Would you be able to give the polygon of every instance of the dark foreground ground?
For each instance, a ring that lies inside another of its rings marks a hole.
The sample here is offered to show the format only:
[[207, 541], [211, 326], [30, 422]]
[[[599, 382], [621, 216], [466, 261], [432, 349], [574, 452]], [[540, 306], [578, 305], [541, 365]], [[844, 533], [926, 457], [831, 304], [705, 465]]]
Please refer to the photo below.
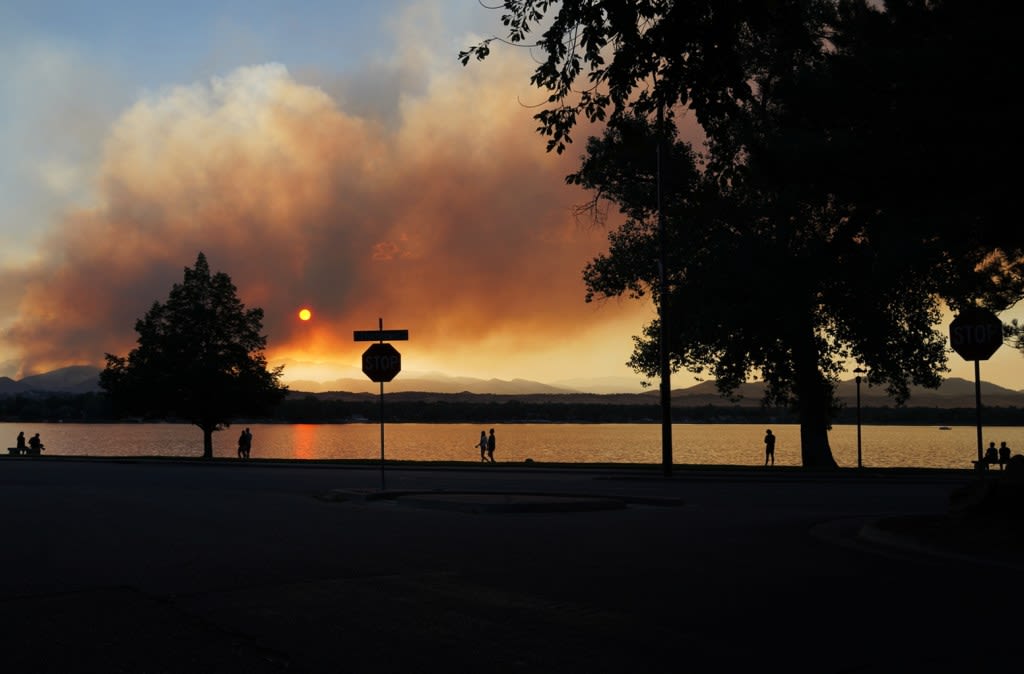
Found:
[[842, 471], [814, 475], [797, 470], [677, 468], [668, 479], [653, 469], [491, 465], [399, 466], [214, 461], [104, 460], [5, 457], [0, 464], [0, 672], [198, 673], [203, 672], [746, 672], [1019, 672], [1022, 553], [1004, 530], [950, 525], [951, 501], [961, 507], [967, 486], [976, 496], [980, 479], [965, 471]]

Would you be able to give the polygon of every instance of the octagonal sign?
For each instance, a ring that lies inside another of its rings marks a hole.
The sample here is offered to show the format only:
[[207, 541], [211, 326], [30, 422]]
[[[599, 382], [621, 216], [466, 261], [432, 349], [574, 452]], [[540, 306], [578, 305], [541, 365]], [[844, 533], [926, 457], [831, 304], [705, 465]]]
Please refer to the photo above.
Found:
[[1003, 325], [997, 316], [991, 311], [980, 308], [969, 308], [961, 312], [952, 322], [950, 326], [950, 342], [953, 349], [967, 361], [988, 360], [1003, 343]]
[[362, 371], [374, 382], [390, 382], [401, 370], [401, 355], [390, 343], [374, 343], [362, 355]]

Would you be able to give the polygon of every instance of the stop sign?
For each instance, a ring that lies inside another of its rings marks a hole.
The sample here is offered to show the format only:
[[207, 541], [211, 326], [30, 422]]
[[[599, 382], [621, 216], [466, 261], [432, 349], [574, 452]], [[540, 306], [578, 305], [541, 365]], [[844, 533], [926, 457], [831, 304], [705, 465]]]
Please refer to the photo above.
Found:
[[952, 348], [967, 361], [988, 360], [1003, 343], [1003, 325], [997, 316], [991, 311], [976, 307], [963, 310], [950, 324], [950, 340]]
[[401, 355], [390, 343], [374, 343], [362, 355], [362, 371], [374, 382], [389, 382], [401, 371]]

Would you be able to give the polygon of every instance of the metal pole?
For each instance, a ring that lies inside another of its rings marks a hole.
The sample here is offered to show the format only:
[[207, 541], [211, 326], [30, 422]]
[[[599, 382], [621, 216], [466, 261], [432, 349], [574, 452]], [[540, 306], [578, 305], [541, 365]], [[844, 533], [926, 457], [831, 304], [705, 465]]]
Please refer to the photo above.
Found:
[[861, 432], [861, 400], [860, 393], [861, 375], [856, 375], [856, 395], [857, 417], [857, 462], [858, 468], [862, 468], [862, 455]]
[[[381, 482], [381, 491], [386, 490], [385, 476], [384, 441], [384, 384], [382, 380], [380, 383], [379, 406], [380, 428], [380, 460]], [[379, 324], [378, 328], [381, 335], [380, 343], [384, 343], [383, 336], [383, 325], [382, 318], [379, 318]]]
[[664, 477], [672, 476], [672, 435], [670, 371], [668, 353], [667, 336], [668, 311], [667, 306], [668, 298], [666, 272], [666, 239], [662, 203], [662, 178], [661, 173], [662, 157], [663, 105], [659, 103], [657, 114], [656, 184], [657, 214], [657, 223], [659, 250], [658, 270], [659, 274], [659, 332], [660, 388], [660, 399], [662, 411], [662, 460]]
[[976, 417], [977, 433], [977, 451], [979, 466], [983, 460], [982, 414], [981, 409], [980, 376], [980, 360], [974, 360], [975, 380]]

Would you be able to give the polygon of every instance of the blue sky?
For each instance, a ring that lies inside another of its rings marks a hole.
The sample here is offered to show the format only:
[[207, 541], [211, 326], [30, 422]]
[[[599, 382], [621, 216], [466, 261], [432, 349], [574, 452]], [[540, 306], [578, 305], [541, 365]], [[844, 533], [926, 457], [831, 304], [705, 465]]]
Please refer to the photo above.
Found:
[[[0, 55], [8, 73], [0, 87], [0, 107], [8, 117], [0, 132], [0, 198], [13, 213], [14, 226], [6, 217], [0, 225], [20, 256], [36, 228], [25, 223], [52, 215], [52, 209], [61, 205], [52, 197], [82, 198], [87, 162], [98, 158], [108, 125], [145, 92], [225, 75], [240, 67], [268, 63], [283, 63], [295, 78], [322, 87], [336, 86], [343, 80], [354, 86], [367, 77], [392, 76], [401, 67], [395, 56], [409, 24], [423, 27], [419, 38], [437, 52], [449, 45], [451, 61], [472, 24], [485, 30], [495, 17], [474, 2], [332, 1], [274, 2], [269, 0], [152, 2], [49, 0], [6, 0], [0, 4]], [[42, 167], [48, 167], [49, 192], [39, 179]], [[66, 115], [73, 110], [76, 119], [69, 124]]]
[[233, 1], [128, 2], [117, 0], [94, 2], [44, 0], [40, 2], [13, 2], [0, 8], [5, 42], [41, 40], [68, 47], [89, 61], [125, 74], [131, 85], [149, 87], [203, 77], [258, 61], [281, 61], [298, 68], [312, 66], [326, 70], [354, 68], [376, 51], [389, 52], [395, 36], [387, 31], [387, 23], [411, 3], [337, 1], [269, 2], [265, 0]]

